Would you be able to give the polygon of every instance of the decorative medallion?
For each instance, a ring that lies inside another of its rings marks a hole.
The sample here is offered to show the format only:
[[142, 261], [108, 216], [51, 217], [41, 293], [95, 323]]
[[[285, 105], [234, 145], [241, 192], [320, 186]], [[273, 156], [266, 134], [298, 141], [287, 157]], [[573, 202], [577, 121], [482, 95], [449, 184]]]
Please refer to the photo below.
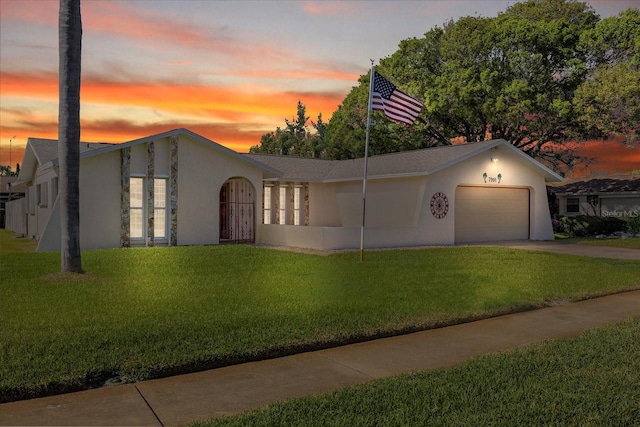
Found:
[[432, 196], [430, 205], [431, 211], [434, 217], [438, 219], [444, 218], [448, 212], [448, 208], [449, 208], [447, 196], [443, 193], [437, 192]]

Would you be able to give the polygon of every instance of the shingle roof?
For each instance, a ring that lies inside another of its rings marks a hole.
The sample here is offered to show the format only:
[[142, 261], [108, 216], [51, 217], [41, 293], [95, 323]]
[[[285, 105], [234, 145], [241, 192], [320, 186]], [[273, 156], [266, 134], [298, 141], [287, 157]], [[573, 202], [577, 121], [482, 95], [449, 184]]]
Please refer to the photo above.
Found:
[[[445, 146], [373, 156], [369, 158], [367, 168], [367, 178], [374, 178], [424, 175], [432, 173], [487, 149], [505, 142], [502, 140], [493, 140], [459, 145]], [[250, 154], [244, 154], [283, 172], [282, 180], [294, 181], [323, 182], [355, 180], [362, 179], [364, 172], [364, 158], [349, 160], [326, 160], [302, 158], [293, 156]]]
[[[29, 138], [29, 142], [33, 148], [35, 154], [40, 164], [43, 165], [58, 158], [58, 141], [51, 139]], [[114, 144], [103, 143], [81, 142], [80, 145], [80, 153], [82, 153], [105, 147]]]
[[327, 175], [340, 161], [336, 160], [327, 160], [278, 155], [258, 154], [243, 154], [248, 157], [282, 172], [281, 180], [290, 181], [302, 181], [315, 182], [324, 180]]
[[574, 180], [561, 186], [549, 186], [549, 191], [556, 194], [584, 194], [607, 193], [629, 192], [640, 193], [640, 176], [623, 175], [621, 176], [590, 178]]

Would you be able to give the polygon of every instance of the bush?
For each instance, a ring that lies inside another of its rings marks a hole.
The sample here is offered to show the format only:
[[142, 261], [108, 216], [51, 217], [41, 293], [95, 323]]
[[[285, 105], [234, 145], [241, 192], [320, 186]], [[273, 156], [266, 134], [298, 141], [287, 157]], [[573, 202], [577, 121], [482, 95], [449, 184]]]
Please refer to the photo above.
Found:
[[640, 234], [640, 213], [639, 213], [632, 217], [631, 217], [627, 224], [627, 231], [634, 237]]
[[602, 217], [578, 215], [580, 216], [568, 216], [560, 217], [560, 222], [565, 232], [566, 232], [573, 237], [579, 237], [606, 234], [611, 234], [620, 231], [625, 231], [627, 228], [627, 221], [614, 217]]

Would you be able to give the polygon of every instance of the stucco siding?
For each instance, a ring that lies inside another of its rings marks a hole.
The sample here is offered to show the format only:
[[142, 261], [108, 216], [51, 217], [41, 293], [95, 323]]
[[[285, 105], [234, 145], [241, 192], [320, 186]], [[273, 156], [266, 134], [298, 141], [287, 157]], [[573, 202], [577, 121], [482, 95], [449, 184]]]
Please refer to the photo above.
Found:
[[80, 231], [81, 246], [82, 250], [120, 247], [120, 214], [121, 192], [120, 167], [120, 151], [113, 151], [98, 156], [81, 159], [80, 178]]
[[[213, 149], [207, 145], [182, 136], [178, 145], [179, 158], [178, 173], [178, 191], [179, 197], [178, 220], [178, 245], [213, 244], [219, 244], [219, 194], [222, 186], [229, 178], [246, 178], [254, 188], [256, 212], [254, 221], [261, 222], [262, 191], [262, 174], [260, 170], [238, 159], [223, 152]], [[256, 234], [260, 233], [258, 228]]]

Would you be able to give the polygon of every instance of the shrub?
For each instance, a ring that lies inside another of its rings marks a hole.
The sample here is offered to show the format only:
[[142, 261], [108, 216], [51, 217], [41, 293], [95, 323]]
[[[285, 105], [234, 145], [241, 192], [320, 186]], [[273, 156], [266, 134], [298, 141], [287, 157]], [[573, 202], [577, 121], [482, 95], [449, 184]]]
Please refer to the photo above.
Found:
[[602, 217], [578, 215], [580, 216], [565, 216], [560, 218], [560, 222], [563, 227], [565, 232], [574, 237], [579, 237], [603, 234], [611, 234], [618, 231], [625, 231], [627, 228], [627, 222], [619, 218], [613, 217]]
[[640, 234], [640, 213], [637, 213], [636, 215], [630, 218], [627, 224], [627, 231], [634, 237]]

